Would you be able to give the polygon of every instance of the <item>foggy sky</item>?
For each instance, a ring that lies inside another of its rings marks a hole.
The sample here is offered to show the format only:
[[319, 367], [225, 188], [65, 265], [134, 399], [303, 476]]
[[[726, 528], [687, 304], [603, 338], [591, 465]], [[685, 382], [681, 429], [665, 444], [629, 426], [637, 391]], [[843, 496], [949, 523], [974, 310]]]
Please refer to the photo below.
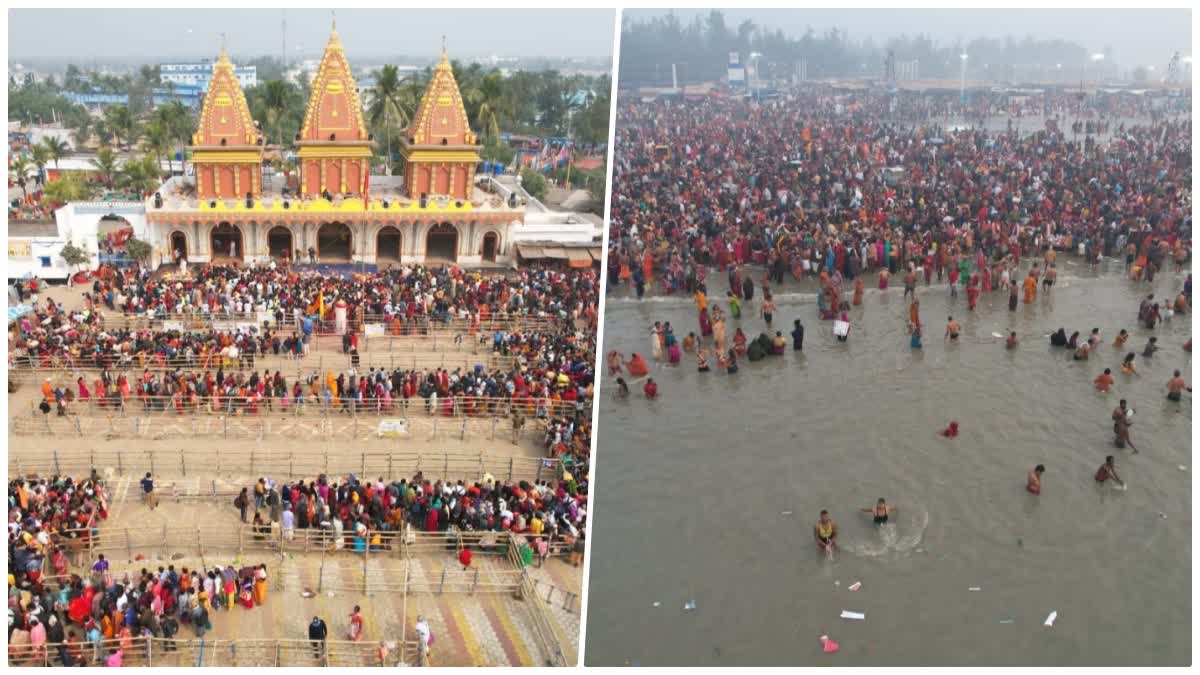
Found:
[[[1184, 9], [994, 9], [972, 10], [927, 9], [884, 10], [864, 9], [806, 9], [801, 10], [723, 9], [727, 27], [735, 31], [737, 24], [748, 18], [760, 26], [779, 29], [794, 37], [800, 37], [810, 25], [819, 34], [833, 27], [848, 31], [850, 38], [857, 41], [870, 37], [881, 47], [890, 36], [928, 34], [943, 46], [962, 38], [965, 43], [977, 37], [1002, 38], [1010, 35], [1019, 41], [1027, 35], [1040, 39], [1061, 39], [1075, 42], [1096, 53], [1111, 44], [1114, 59], [1124, 66], [1153, 65], [1164, 70], [1175, 50], [1186, 56], [1191, 54], [1191, 11]], [[639, 20], [665, 14], [667, 10], [625, 10], [624, 16]], [[673, 10], [686, 26], [697, 13], [704, 17], [711, 10]]]
[[[281, 56], [281, 25], [284, 9], [83, 10], [79, 9], [19, 10], [9, 11], [9, 61], [28, 59], [74, 60], [81, 63], [112, 60], [212, 57], [217, 53], [220, 33], [225, 31], [228, 51], [233, 57]], [[614, 9], [593, 10], [347, 9], [336, 11], [338, 32], [351, 62], [383, 57], [428, 55], [431, 61], [439, 56], [444, 32], [451, 59], [490, 55], [557, 58], [588, 57], [612, 58]], [[319, 57], [329, 36], [331, 15], [328, 10], [286, 9], [288, 60]]]

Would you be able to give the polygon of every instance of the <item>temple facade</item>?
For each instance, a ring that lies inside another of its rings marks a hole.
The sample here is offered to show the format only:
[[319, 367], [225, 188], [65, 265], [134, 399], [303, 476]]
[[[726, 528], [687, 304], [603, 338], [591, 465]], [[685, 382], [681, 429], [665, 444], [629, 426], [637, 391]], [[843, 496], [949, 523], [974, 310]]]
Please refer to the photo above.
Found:
[[236, 199], [248, 196], [258, 198], [262, 191], [263, 137], [251, 115], [232, 63], [223, 48], [214, 69], [201, 110], [198, 128], [192, 138], [192, 160], [195, 171], [196, 193], [199, 199]]
[[385, 265], [407, 263], [507, 264], [517, 257], [511, 231], [525, 222], [525, 201], [492, 178], [475, 179], [479, 146], [470, 124], [445, 50], [401, 144], [405, 176], [371, 175], [372, 139], [363, 114], [363, 103], [342, 44], [334, 28], [326, 46], [296, 142], [299, 175], [282, 175], [264, 164], [263, 134], [252, 118], [228, 57], [222, 55], [202, 107], [200, 123], [192, 141], [194, 177], [173, 177], [145, 204], [150, 239], [158, 263], [171, 263], [183, 256], [189, 263], [264, 264], [270, 262], [308, 263], [312, 254], [321, 264]]

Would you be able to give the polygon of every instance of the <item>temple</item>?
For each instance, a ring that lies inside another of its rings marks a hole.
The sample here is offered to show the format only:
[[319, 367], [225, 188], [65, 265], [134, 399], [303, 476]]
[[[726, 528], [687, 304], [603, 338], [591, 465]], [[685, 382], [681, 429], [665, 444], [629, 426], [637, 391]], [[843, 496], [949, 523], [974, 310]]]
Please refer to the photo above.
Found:
[[467, 200], [472, 188], [475, 168], [480, 161], [476, 136], [471, 132], [460, 92], [444, 47], [442, 54], [410, 126], [401, 141], [400, 152], [404, 159], [407, 189], [410, 195], [446, 196], [456, 200]]
[[400, 263], [502, 265], [515, 261], [514, 229], [525, 225], [527, 207], [538, 213], [539, 222], [530, 228], [529, 237], [545, 240], [566, 218], [574, 230], [593, 229], [565, 214], [551, 214], [537, 202], [527, 204], [527, 196], [513, 181], [475, 175], [479, 149], [445, 50], [401, 144], [405, 176], [371, 175], [372, 140], [345, 51], [334, 27], [326, 46], [296, 142], [299, 175], [264, 164], [263, 135], [252, 119], [230, 63], [223, 53], [205, 100], [193, 144], [194, 176], [172, 177], [146, 204], [146, 221], [157, 262], [168, 263], [183, 257], [190, 263], [261, 264], [276, 262], [360, 265], [361, 269]]
[[355, 82], [335, 27], [328, 41], [314, 81], [302, 128], [296, 140], [298, 161], [301, 174], [299, 195], [310, 198], [323, 197], [327, 199], [333, 194], [361, 197], [366, 194], [370, 162], [372, 155], [371, 144]]
[[251, 115], [245, 97], [226, 52], [222, 49], [214, 69], [200, 114], [198, 129], [192, 137], [192, 160], [195, 169], [196, 193], [199, 199], [235, 199], [249, 196], [256, 199], [262, 192], [263, 137]]

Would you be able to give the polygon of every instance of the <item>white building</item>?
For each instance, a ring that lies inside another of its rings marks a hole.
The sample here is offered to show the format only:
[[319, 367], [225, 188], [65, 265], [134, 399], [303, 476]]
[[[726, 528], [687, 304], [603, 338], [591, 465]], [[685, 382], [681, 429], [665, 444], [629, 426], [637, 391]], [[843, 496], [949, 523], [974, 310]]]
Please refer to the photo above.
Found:
[[[206, 89], [212, 76], [216, 61], [207, 60], [198, 62], [182, 63], [166, 63], [160, 64], [160, 82]], [[236, 66], [234, 71], [242, 89], [257, 86], [257, 66]]]

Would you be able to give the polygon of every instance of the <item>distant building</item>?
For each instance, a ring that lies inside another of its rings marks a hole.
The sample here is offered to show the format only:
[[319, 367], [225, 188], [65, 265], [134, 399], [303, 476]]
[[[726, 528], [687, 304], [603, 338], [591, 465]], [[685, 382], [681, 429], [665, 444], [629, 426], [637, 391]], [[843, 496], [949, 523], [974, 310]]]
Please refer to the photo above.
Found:
[[[182, 87], [195, 88], [202, 92], [206, 90], [212, 77], [216, 62], [211, 60], [204, 60], [199, 62], [177, 63], [166, 63], [160, 64], [160, 82], [174, 84], [177, 88]], [[257, 66], [235, 66], [234, 71], [240, 86], [244, 88], [257, 86]]]

